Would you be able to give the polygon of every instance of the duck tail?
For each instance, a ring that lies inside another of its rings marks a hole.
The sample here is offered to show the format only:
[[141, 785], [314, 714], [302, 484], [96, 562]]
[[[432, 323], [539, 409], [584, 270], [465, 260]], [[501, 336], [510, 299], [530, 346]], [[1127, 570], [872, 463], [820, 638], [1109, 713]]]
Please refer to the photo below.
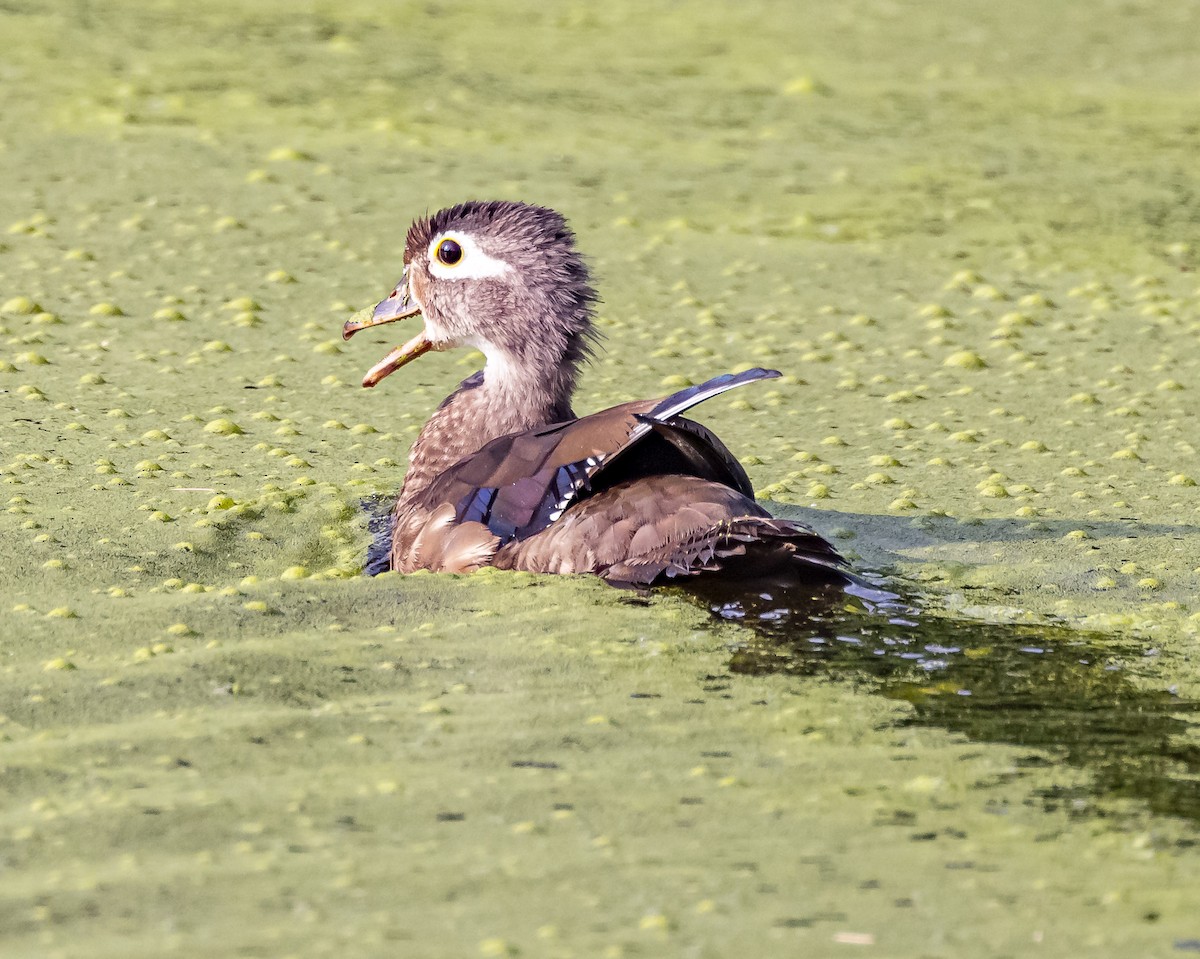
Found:
[[723, 578], [746, 580], [765, 578], [846, 584], [851, 581], [844, 560], [832, 546], [811, 529], [799, 522], [763, 516], [744, 516], [724, 521], [690, 535], [686, 540], [669, 542], [642, 555], [633, 556], [609, 567], [600, 574], [612, 585], [644, 588], [656, 581], [662, 582], [720, 572]]

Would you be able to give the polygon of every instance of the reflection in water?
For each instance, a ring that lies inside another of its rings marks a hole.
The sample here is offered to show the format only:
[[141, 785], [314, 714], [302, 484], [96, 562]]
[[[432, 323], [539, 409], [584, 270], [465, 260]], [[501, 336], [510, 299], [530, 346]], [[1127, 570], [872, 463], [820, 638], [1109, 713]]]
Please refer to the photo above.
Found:
[[[714, 583], [693, 594], [721, 618], [745, 625], [747, 638], [731, 658], [731, 672], [828, 676], [867, 684], [884, 696], [910, 703], [914, 710], [908, 722], [960, 732], [975, 740], [1019, 745], [1043, 750], [1058, 761], [1086, 768], [1092, 775], [1091, 793], [1143, 800], [1154, 812], [1200, 821], [1200, 741], [1190, 715], [1200, 710], [1200, 704], [1132, 681], [1158, 653], [1141, 643], [1054, 627], [1001, 625], [920, 614], [893, 594], [864, 586], [755, 584], [753, 594], [737, 583]], [[1041, 797], [1050, 807], [1066, 802], [1073, 813], [1096, 814], [1083, 790], [1046, 790]], [[1030, 755], [1026, 764], [1045, 764], [1045, 758]]]

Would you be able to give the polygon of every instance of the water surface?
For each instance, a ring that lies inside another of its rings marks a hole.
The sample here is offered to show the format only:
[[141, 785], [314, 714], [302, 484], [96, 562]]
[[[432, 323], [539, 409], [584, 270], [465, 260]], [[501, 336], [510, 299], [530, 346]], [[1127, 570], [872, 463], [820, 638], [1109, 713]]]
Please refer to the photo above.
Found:
[[[1195, 97], [1200, 9], [1193, 4], [969, 2], [919, 7], [877, 0], [830, 4], [459, 3], [442, 7], [368, 2], [6, 0], [0, 12], [0, 571], [0, 952], [7, 956], [824, 956], [1180, 956], [1198, 941], [1194, 702], [1200, 699], [1200, 508], [1194, 396], [1200, 379]], [[810, 521], [860, 568], [880, 568], [922, 610], [911, 628], [856, 611], [745, 626], [673, 595], [641, 603], [587, 579], [358, 576], [369, 538], [357, 504], [397, 489], [415, 431], [479, 356], [430, 355], [370, 392], [357, 384], [390, 340], [341, 342], [341, 322], [392, 290], [411, 217], [474, 196], [551, 204], [570, 217], [597, 277], [607, 351], [582, 377], [579, 411], [666, 393], [731, 369], [769, 365], [785, 377], [697, 411], [740, 458], [771, 508]]]

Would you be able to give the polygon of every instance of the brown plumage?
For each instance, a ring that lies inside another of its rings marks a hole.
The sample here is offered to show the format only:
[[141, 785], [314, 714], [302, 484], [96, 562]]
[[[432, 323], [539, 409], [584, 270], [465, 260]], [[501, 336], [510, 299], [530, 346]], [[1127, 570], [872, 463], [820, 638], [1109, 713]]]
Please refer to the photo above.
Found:
[[411, 450], [409, 470], [391, 516], [390, 566], [397, 570], [472, 571], [486, 565], [547, 573], [596, 573], [612, 583], [644, 586], [667, 578], [717, 572], [732, 575], [841, 576], [842, 560], [830, 545], [801, 523], [771, 517], [755, 500], [746, 472], [713, 433], [680, 415], [695, 404], [732, 388], [780, 374], [762, 369], [723, 375], [660, 400], [636, 401], [576, 419], [570, 404], [580, 363], [590, 354], [594, 292], [565, 222], [555, 211], [514, 202], [466, 203], [414, 222], [407, 237], [402, 280], [369, 320], [348, 322], [343, 335], [420, 313], [425, 329], [370, 370], [363, 384], [369, 386], [424, 352], [471, 344], [486, 354], [487, 366], [461, 384], [432, 415]]

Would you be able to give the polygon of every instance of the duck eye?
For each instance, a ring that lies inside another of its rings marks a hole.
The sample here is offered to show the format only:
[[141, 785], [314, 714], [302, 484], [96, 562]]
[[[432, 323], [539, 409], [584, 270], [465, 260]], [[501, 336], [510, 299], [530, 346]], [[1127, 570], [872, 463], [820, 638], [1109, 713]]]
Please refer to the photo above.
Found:
[[438, 261], [443, 264], [448, 266], [452, 266], [460, 262], [463, 256], [463, 251], [461, 245], [453, 239], [448, 238], [443, 240], [438, 244], [435, 255]]

